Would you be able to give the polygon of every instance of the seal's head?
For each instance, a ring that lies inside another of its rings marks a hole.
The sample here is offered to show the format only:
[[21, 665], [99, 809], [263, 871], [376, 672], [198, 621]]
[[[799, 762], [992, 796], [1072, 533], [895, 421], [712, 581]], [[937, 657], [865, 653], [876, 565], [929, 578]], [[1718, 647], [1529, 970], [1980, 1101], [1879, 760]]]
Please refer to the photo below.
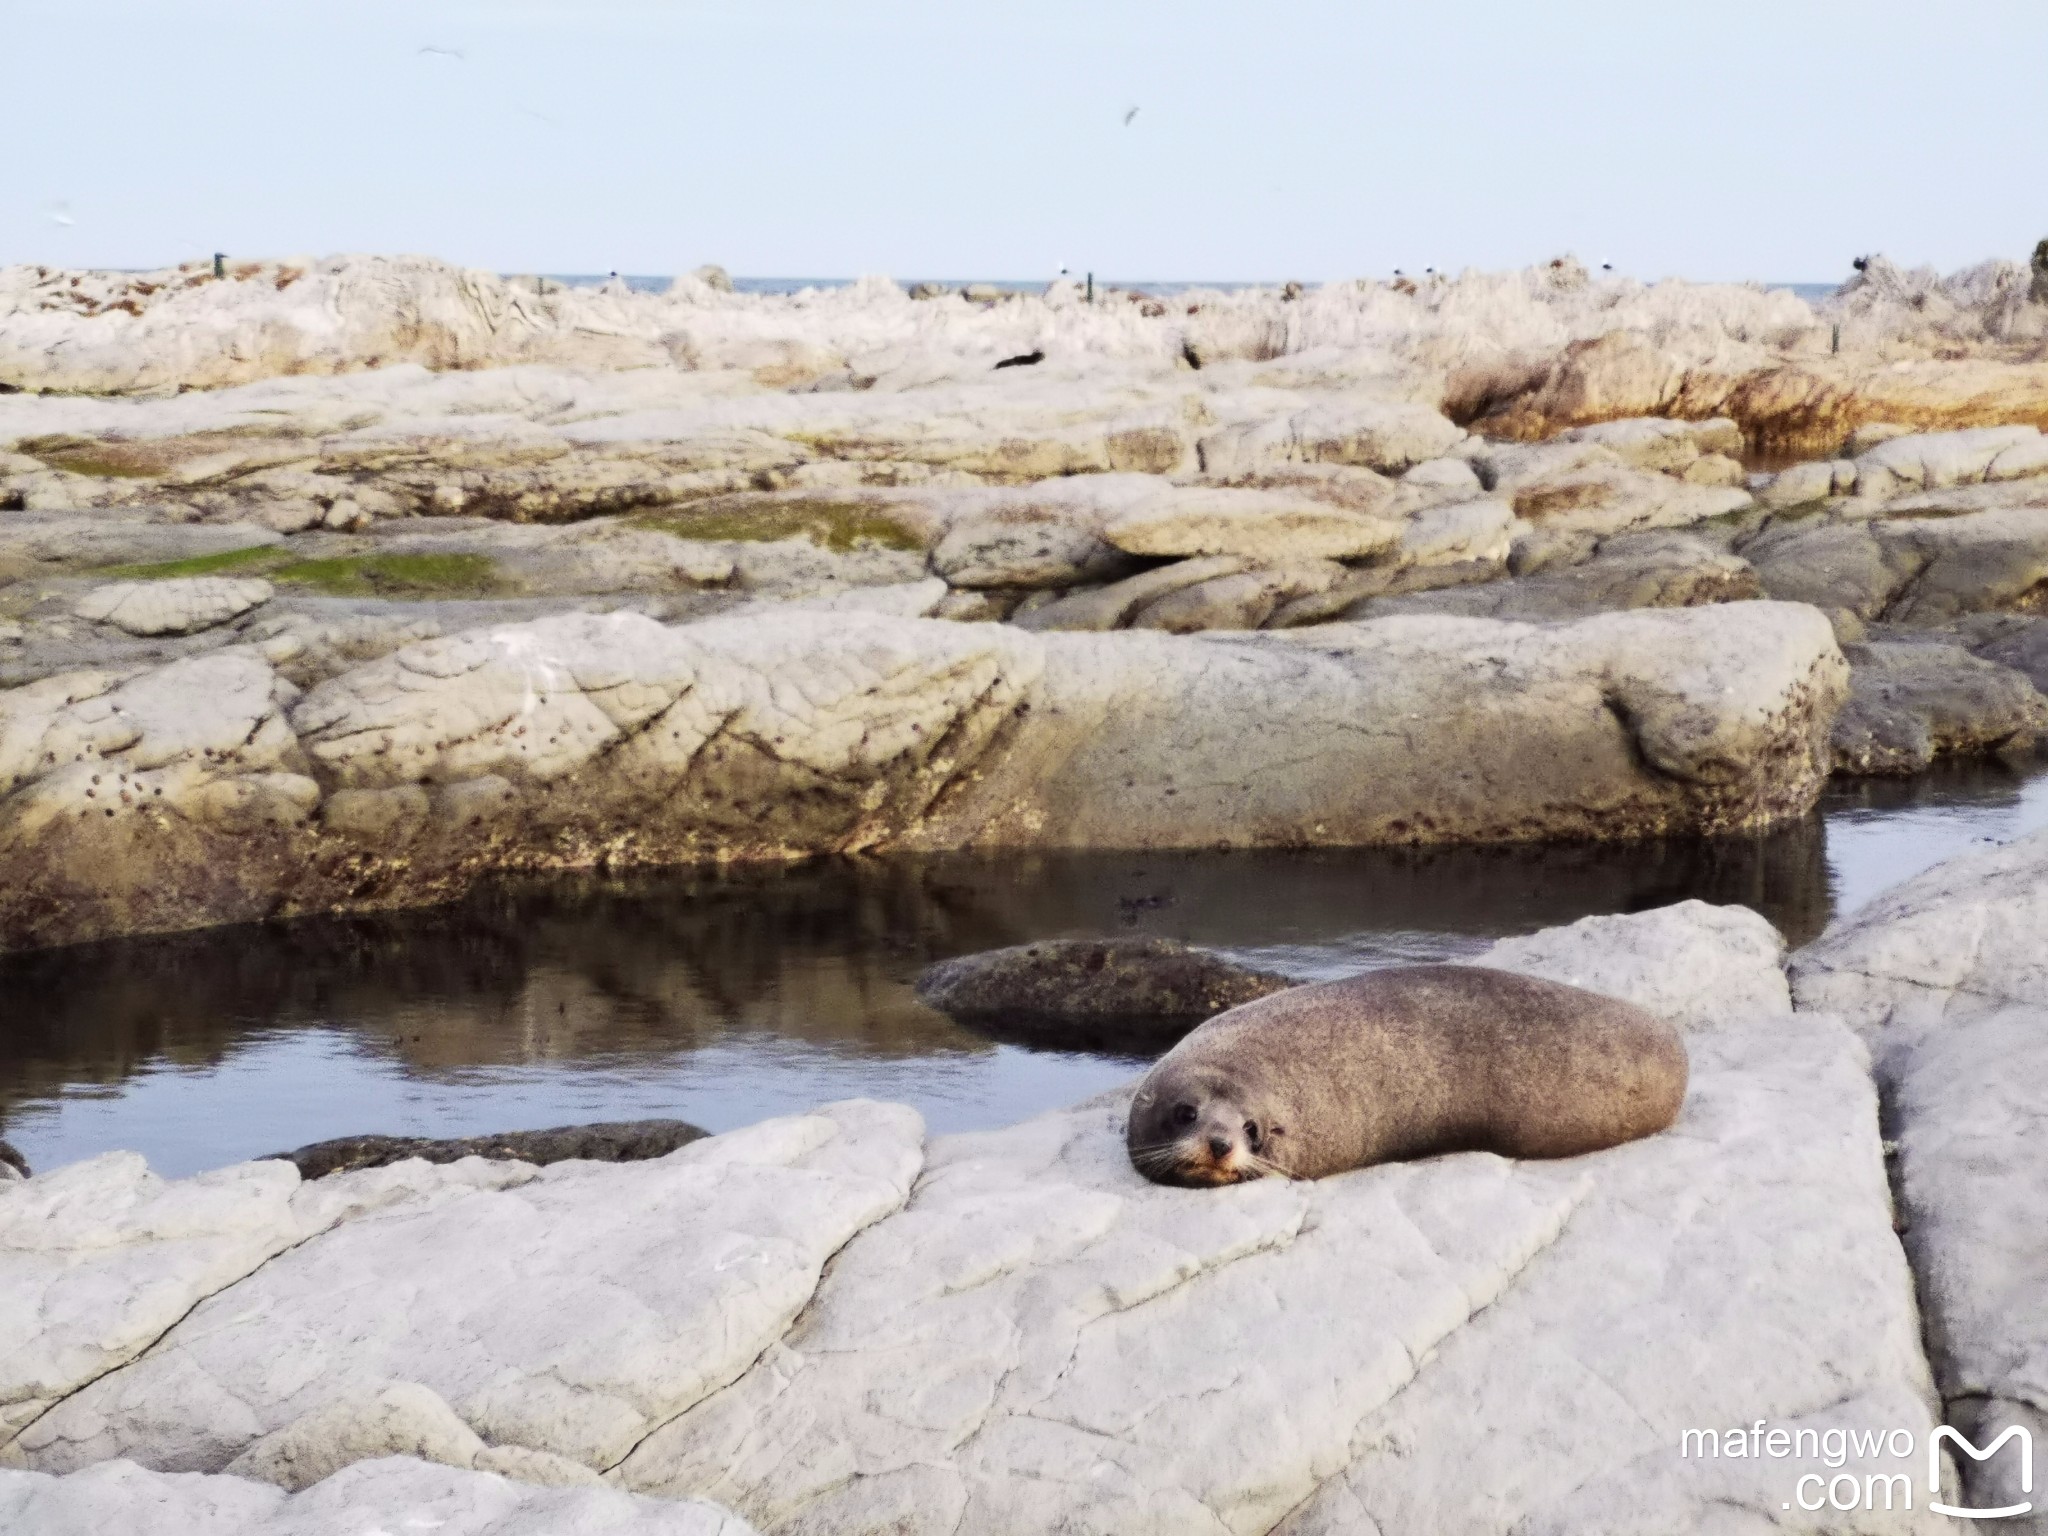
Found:
[[1273, 1158], [1285, 1127], [1273, 1125], [1263, 1103], [1228, 1074], [1215, 1068], [1162, 1063], [1141, 1085], [1133, 1101], [1127, 1125], [1127, 1149], [1135, 1169], [1154, 1182], [1185, 1187], [1204, 1187], [1242, 1182], [1272, 1174], [1290, 1176]]

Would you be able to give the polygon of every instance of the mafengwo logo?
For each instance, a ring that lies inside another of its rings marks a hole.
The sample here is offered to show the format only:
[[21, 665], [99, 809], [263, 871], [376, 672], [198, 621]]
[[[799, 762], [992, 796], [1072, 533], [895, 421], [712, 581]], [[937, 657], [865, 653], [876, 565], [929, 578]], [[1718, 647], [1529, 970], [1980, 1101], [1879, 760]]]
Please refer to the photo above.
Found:
[[2034, 1507], [2031, 1498], [2003, 1507], [1984, 1509], [1953, 1506], [1939, 1502], [1940, 1449], [1944, 1441], [1952, 1442], [1958, 1452], [1980, 1462], [1986, 1461], [2010, 1442], [2017, 1441], [2020, 1460], [2020, 1491], [2030, 1496], [2033, 1490], [2032, 1434], [2024, 1426], [2014, 1425], [2006, 1429], [1981, 1450], [1959, 1432], [1947, 1426], [1938, 1427], [1929, 1438], [1929, 1508], [1934, 1512], [1953, 1517], [1974, 1520], [2014, 1518], [2030, 1514]]
[[[1680, 1455], [1690, 1459], [1727, 1459], [1819, 1462], [1825, 1471], [1806, 1470], [1793, 1479], [1783, 1509], [1806, 1511], [1910, 1510], [1915, 1507], [1915, 1484], [1908, 1471], [1918, 1448], [1918, 1437], [1911, 1429], [1864, 1430], [1775, 1427], [1760, 1419], [1750, 1426], [1725, 1430], [1687, 1430], [1681, 1437]], [[2020, 1518], [2033, 1513], [2033, 1449], [2030, 1429], [2012, 1424], [1980, 1448], [1960, 1431], [1941, 1425], [1928, 1436], [1925, 1462], [1928, 1511], [1959, 1520], [1986, 1521]], [[1993, 1508], [1942, 1502], [1943, 1446], [1951, 1447], [1961, 1467], [1963, 1456], [1981, 1465], [1996, 1456], [2018, 1457], [2018, 1491], [2028, 1497]]]

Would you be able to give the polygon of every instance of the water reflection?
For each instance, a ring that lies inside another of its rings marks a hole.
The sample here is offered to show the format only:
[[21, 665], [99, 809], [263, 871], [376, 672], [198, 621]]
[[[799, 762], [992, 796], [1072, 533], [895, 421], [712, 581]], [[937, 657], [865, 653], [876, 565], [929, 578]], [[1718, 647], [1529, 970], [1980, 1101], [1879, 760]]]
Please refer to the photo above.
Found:
[[1831, 794], [1825, 814], [1767, 837], [1597, 848], [1114, 854], [828, 861], [789, 869], [678, 872], [640, 879], [501, 884], [451, 908], [99, 945], [0, 962], [0, 1125], [40, 1168], [115, 1146], [139, 1147], [164, 1171], [187, 1171], [331, 1136], [369, 1132], [452, 1136], [593, 1119], [675, 1116], [718, 1129], [853, 1093], [909, 1099], [940, 1129], [996, 1124], [1085, 1096], [1130, 1075], [1144, 1048], [1035, 1054], [975, 1035], [920, 1005], [909, 984], [930, 960], [1037, 938], [1121, 931], [1170, 935], [1308, 979], [1404, 960], [1457, 958], [1506, 933], [1692, 898], [1754, 906], [1799, 943], [1877, 888], [1987, 836], [2008, 836], [2048, 818], [2041, 778], [1983, 770]]

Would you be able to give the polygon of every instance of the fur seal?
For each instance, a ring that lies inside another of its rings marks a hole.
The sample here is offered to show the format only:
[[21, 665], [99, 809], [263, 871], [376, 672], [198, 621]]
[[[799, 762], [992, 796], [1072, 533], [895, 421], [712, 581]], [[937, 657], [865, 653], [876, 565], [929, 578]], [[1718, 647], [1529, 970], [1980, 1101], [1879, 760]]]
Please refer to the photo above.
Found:
[[1155, 1064], [1136, 1091], [1126, 1129], [1132, 1165], [1155, 1182], [1198, 1188], [1264, 1177], [1314, 1178], [1378, 1163], [1470, 1149], [1523, 1158], [1565, 1157], [1602, 1149], [1666, 1129], [1676, 1118], [1685, 1094], [1689, 1066], [1683, 1042], [1674, 1028], [1634, 1005], [1559, 983], [1479, 967], [1421, 966], [1375, 971], [1337, 982], [1295, 988], [1231, 1009], [1199, 1026]]

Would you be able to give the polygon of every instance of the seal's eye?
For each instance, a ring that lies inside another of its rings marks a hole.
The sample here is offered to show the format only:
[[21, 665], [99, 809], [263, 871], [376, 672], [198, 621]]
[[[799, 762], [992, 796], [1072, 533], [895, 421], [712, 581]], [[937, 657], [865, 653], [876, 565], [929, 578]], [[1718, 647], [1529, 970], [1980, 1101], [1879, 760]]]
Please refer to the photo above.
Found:
[[1194, 1105], [1187, 1103], [1177, 1104], [1172, 1113], [1173, 1123], [1178, 1126], [1186, 1126], [1191, 1125], [1197, 1120], [1197, 1112]]
[[1255, 1122], [1247, 1120], [1243, 1127], [1248, 1144], [1254, 1152], [1259, 1148], [1261, 1140], [1259, 1130]]

